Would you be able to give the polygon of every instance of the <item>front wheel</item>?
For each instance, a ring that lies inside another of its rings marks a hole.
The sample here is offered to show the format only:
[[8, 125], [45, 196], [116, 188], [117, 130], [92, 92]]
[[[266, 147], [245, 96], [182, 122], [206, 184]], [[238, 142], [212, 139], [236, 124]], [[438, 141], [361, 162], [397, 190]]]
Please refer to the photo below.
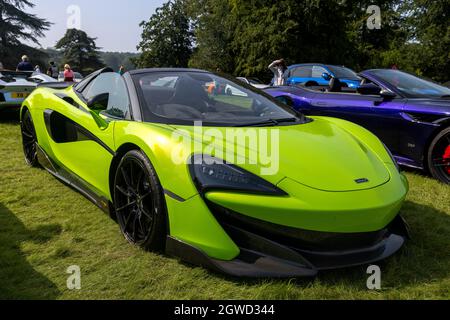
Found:
[[450, 128], [447, 128], [440, 133], [436, 137], [431, 144], [430, 149], [428, 155], [428, 164], [429, 170], [433, 177], [437, 179], [446, 184], [450, 184]]
[[23, 115], [21, 125], [21, 129], [23, 149], [25, 160], [28, 165], [32, 167], [38, 167], [37, 145], [37, 141], [35, 129], [29, 110], [26, 110]]
[[127, 153], [122, 159], [117, 169], [114, 184], [114, 207], [118, 222], [121, 230], [126, 239], [131, 243], [150, 251], [163, 251], [167, 234], [166, 227], [166, 209], [163, 190], [153, 167], [148, 159], [141, 151], [134, 150]]

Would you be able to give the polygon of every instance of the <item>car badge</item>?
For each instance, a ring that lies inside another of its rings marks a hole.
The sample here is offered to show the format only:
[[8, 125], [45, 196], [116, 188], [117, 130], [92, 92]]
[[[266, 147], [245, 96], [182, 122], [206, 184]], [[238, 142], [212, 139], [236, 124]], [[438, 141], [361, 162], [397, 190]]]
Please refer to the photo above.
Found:
[[354, 181], [358, 184], [368, 183], [370, 181], [366, 178], [359, 178], [361, 179], [357, 179]]

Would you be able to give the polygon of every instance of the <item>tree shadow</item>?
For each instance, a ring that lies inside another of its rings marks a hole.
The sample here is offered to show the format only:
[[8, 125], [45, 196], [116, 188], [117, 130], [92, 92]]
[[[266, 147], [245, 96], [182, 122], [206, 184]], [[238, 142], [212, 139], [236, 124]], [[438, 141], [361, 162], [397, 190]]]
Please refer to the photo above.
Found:
[[6, 123], [15, 124], [19, 124], [20, 120], [20, 110], [18, 109], [9, 110], [7, 109], [2, 109], [4, 110], [0, 110], [0, 123]]
[[35, 270], [27, 260], [26, 256], [21, 250], [21, 244], [26, 241], [31, 241], [35, 243], [45, 243], [63, 231], [60, 225], [44, 225], [34, 230], [27, 229], [21, 221], [10, 211], [5, 206], [0, 203], [0, 299], [18, 299], [23, 300], [42, 299], [46, 299], [50, 300], [58, 297], [61, 294], [56, 285], [43, 275]]

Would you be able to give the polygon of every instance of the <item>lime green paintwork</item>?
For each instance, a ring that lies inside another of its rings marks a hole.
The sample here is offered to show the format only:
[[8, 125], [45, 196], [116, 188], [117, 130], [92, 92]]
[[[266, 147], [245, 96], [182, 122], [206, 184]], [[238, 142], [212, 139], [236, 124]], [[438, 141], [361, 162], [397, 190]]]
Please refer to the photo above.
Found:
[[[383, 144], [372, 134], [361, 127], [341, 119], [315, 117], [313, 122], [301, 125], [264, 128], [243, 128], [239, 134], [250, 134], [252, 129], [257, 133], [264, 129], [269, 133], [277, 131], [279, 135], [279, 171], [263, 178], [286, 192], [288, 196], [265, 196], [215, 191], [204, 195], [211, 201], [245, 215], [282, 225], [311, 230], [333, 232], [364, 232], [380, 230], [388, 225], [398, 213], [408, 191], [407, 179], [398, 172]], [[78, 123], [104, 142], [112, 150], [118, 153], [124, 145], [140, 149], [150, 158], [163, 188], [186, 200], [182, 202], [165, 195], [171, 236], [188, 243], [203, 251], [212, 258], [230, 260], [239, 255], [239, 250], [212, 215], [193, 183], [186, 162], [194, 154], [203, 153], [230, 159], [235, 153], [218, 154], [216, 150], [229, 150], [240, 143], [221, 140], [199, 143], [205, 135], [191, 127], [112, 120], [91, 112], [70, 87], [59, 91], [48, 88], [39, 88], [24, 102], [23, 107], [30, 110], [35, 126], [39, 144], [53, 160], [59, 163], [92, 185], [108, 200], [112, 201], [109, 180], [114, 156], [94, 141], [83, 141], [58, 145], [49, 137], [44, 121], [43, 113], [47, 109], [55, 110]], [[262, 161], [240, 165], [243, 169], [261, 176]], [[81, 110], [55, 96], [56, 92], [67, 94], [85, 109]], [[355, 179], [367, 178], [369, 183], [357, 184]], [[226, 128], [213, 128], [216, 132], [225, 135]], [[184, 161], [177, 163], [173, 161], [173, 154]], [[244, 154], [248, 156], [249, 149], [243, 148]], [[274, 143], [268, 143], [269, 149]]]

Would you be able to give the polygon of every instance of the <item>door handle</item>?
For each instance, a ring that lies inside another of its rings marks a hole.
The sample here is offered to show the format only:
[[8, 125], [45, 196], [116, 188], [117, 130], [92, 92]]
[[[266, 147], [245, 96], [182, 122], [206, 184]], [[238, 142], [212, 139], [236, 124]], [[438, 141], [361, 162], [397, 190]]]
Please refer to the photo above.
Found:
[[320, 102], [316, 102], [315, 105], [318, 106], [327, 106], [329, 105], [325, 102], [319, 101]]

